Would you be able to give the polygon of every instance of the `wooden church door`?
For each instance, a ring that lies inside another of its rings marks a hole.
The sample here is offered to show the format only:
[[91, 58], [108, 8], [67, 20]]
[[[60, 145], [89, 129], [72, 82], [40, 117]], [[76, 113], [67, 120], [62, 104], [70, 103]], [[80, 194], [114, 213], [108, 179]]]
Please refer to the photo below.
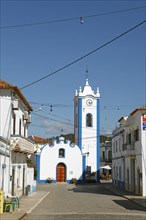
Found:
[[57, 182], [65, 182], [66, 180], [66, 167], [63, 163], [59, 163], [57, 166]]

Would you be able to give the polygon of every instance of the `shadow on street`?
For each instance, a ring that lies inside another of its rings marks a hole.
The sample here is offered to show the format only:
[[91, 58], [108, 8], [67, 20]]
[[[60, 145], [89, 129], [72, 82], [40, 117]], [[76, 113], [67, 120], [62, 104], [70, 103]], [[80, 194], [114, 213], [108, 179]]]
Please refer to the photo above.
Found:
[[[130, 199], [126, 198], [124, 200], [123, 197], [128, 196], [135, 196], [130, 192], [128, 192], [117, 189], [115, 188], [112, 192], [112, 188], [111, 186], [108, 190], [106, 187], [108, 185], [112, 186], [112, 183], [106, 183], [105, 181], [105, 183], [83, 184], [76, 184], [72, 189], [68, 189], [69, 191], [73, 191], [75, 193], [87, 193], [100, 195], [115, 196], [120, 196], [123, 198], [120, 200], [118, 200], [112, 199], [113, 202], [124, 208], [128, 210], [135, 210], [142, 211], [146, 212], [146, 208], [134, 202]], [[135, 197], [134, 199], [135, 201], [139, 199]], [[145, 199], [141, 197], [141, 199], [145, 200]], [[117, 194], [116, 192], [117, 190]]]

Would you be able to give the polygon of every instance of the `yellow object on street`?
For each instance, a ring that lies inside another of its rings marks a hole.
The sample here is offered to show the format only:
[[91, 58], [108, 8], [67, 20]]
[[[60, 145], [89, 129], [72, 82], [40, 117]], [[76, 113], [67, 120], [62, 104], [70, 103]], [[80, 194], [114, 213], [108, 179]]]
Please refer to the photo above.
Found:
[[4, 196], [4, 192], [2, 191], [0, 191], [0, 214], [4, 213], [3, 212], [3, 208]]

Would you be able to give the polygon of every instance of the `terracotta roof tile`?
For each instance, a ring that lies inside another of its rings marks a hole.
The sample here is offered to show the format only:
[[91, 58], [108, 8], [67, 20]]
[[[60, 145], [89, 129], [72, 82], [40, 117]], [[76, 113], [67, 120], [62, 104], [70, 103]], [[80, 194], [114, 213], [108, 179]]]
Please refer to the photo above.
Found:
[[40, 143], [45, 144], [47, 143], [52, 144], [52, 141], [48, 139], [46, 139], [36, 136], [32, 136], [34, 142], [37, 143], [38, 143], [42, 144]]
[[17, 94], [22, 101], [23, 101], [30, 111], [33, 111], [32, 107], [30, 105], [26, 99], [23, 95], [21, 91], [19, 90], [17, 86], [14, 86], [11, 84], [2, 80], [0, 80], [0, 89], [12, 89], [16, 94], [17, 92]]
[[13, 88], [13, 85], [6, 82], [2, 80], [0, 80], [0, 88], [2, 89]]
[[142, 107], [136, 109], [131, 112], [130, 115], [132, 115], [136, 113], [137, 111], [141, 111], [145, 110], [146, 112], [146, 106], [142, 106]]

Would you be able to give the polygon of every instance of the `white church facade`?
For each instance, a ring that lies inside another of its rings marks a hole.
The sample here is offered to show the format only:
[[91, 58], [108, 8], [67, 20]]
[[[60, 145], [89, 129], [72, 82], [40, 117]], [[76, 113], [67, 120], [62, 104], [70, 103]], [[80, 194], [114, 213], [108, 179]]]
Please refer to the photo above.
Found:
[[47, 144], [37, 151], [37, 159], [36, 161], [38, 173], [37, 178], [37, 182], [41, 183], [45, 183], [49, 181], [50, 179], [54, 182], [52, 183], [61, 182], [65, 182], [70, 183], [71, 180], [75, 178], [79, 181], [84, 181], [85, 179], [83, 175], [82, 177], [82, 172], [85, 168], [85, 157], [83, 156], [81, 151], [77, 145], [69, 143], [71, 142], [69, 141], [65, 141], [64, 137], [60, 137], [58, 142], [56, 141], [51, 145]]
[[96, 94], [92, 89], [87, 80], [86, 79], [86, 83], [82, 90], [81, 86], [78, 92], [76, 89], [74, 100], [74, 125], [75, 139], [75, 143], [71, 143], [70, 141], [66, 140], [62, 137], [60, 137], [58, 142], [54, 140], [54, 143], [50, 144], [48, 143], [40, 147], [38, 146], [36, 157], [36, 165], [38, 173], [37, 178], [37, 183], [43, 183], [48, 182], [48, 179], [52, 179], [54, 183], [59, 182], [63, 182], [70, 183], [72, 179], [76, 179], [80, 183], [84, 183], [88, 174], [94, 176], [95, 181], [99, 182], [100, 176], [99, 172], [100, 168], [100, 128], [100, 97], [99, 88], [97, 88]]

